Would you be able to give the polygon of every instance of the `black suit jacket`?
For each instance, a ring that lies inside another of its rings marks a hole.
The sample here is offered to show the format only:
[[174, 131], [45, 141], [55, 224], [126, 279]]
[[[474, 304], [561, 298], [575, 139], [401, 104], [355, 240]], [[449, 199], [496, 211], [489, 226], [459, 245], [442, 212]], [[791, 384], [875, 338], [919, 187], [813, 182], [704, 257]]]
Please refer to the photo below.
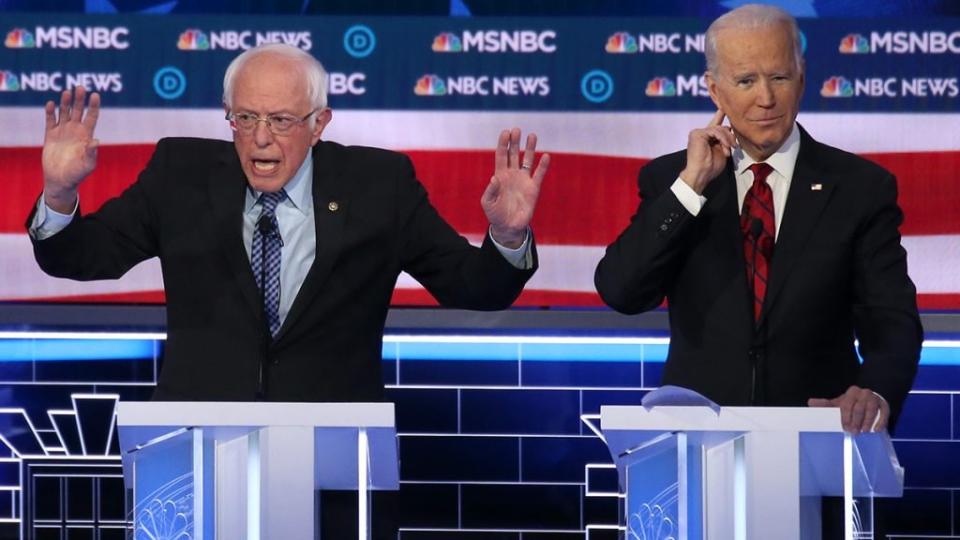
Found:
[[[595, 273], [596, 287], [607, 304], [624, 313], [635, 313], [655, 308], [668, 299], [671, 342], [662, 382], [692, 388], [722, 405], [751, 405], [755, 364], [758, 380], [755, 404], [802, 406], [812, 397], [836, 398], [852, 384], [872, 389], [888, 399], [894, 422], [915, 376], [922, 339], [914, 286], [907, 275], [906, 258], [898, 230], [903, 215], [896, 202], [896, 178], [872, 162], [817, 142], [801, 129], [801, 145], [776, 244], [759, 325], [754, 324], [746, 275], [732, 160], [703, 193], [708, 200], [696, 218], [687, 212], [669, 188], [685, 165], [685, 150], [655, 159], [639, 173], [641, 204], [627, 229], [609, 246]], [[862, 366], [853, 344], [859, 339]]]
[[320, 142], [313, 148], [316, 257], [274, 342], [269, 342], [258, 289], [242, 242], [242, 214], [247, 183], [232, 143], [198, 139], [163, 139], [136, 183], [95, 213], [74, 219], [64, 230], [46, 240], [34, 242], [35, 256], [42, 269], [51, 275], [83, 280], [116, 278], [141, 261], [156, 256], [160, 258], [167, 300], [168, 336], [155, 399], [212, 400], [254, 400], [261, 358], [267, 357], [267, 399], [289, 401], [369, 401], [382, 399], [381, 357], [382, 335], [389, 303], [399, 272], [406, 271], [422, 283], [445, 306], [487, 310], [507, 308], [517, 296], [534, 270], [518, 270], [503, 258], [488, 238], [480, 249], [472, 246], [436, 214], [406, 155], [380, 150]]

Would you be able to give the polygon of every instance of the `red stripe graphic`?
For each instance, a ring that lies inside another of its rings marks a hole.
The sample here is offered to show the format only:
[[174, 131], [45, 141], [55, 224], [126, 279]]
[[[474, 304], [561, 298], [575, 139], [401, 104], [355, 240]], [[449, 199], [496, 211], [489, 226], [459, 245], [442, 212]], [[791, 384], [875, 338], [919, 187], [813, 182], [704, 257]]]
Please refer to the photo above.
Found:
[[[534, 222], [538, 240], [544, 243], [587, 245], [606, 245], [626, 226], [638, 203], [636, 173], [647, 160], [582, 154], [555, 154], [541, 196]], [[900, 203], [907, 217], [901, 231], [906, 235], [957, 234], [960, 230], [960, 190], [960, 151], [866, 155], [897, 175], [900, 185]], [[416, 151], [408, 151], [434, 204], [457, 230], [465, 234], [482, 235], [487, 225], [478, 201], [493, 169], [492, 153], [487, 151]], [[3, 165], [5, 197], [0, 206], [0, 232], [23, 232], [24, 220], [43, 187], [39, 148], [0, 148], [0, 161]], [[132, 183], [151, 155], [154, 145], [116, 145], [100, 147], [97, 169], [80, 188], [83, 211], [90, 212]]]

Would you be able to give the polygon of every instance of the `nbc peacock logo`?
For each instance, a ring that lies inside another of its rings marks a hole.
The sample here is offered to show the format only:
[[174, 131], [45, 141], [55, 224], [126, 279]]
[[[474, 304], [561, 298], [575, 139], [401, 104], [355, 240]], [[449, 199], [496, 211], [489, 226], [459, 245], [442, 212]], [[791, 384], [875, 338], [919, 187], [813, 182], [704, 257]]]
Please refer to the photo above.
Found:
[[36, 43], [33, 34], [29, 31], [23, 28], [15, 28], [6, 34], [5, 45], [8, 48], [32, 48], [36, 47]]
[[821, 96], [828, 98], [844, 98], [854, 96], [854, 90], [851, 82], [842, 76], [833, 76], [824, 81], [820, 92]]
[[202, 31], [198, 29], [188, 29], [180, 34], [177, 46], [179, 50], [210, 50], [210, 42], [208, 36]]
[[637, 41], [635, 37], [626, 32], [617, 32], [609, 37], [606, 43], [605, 50], [607, 53], [618, 54], [625, 54], [636, 53], [638, 49]]
[[446, 86], [443, 80], [439, 77], [433, 74], [426, 74], [418, 79], [414, 89], [414, 94], [421, 96], [441, 96], [446, 94]]
[[17, 76], [12, 72], [4, 70], [0, 70], [0, 92], [15, 91], [20, 90], [20, 85]]
[[869, 53], [870, 51], [868, 40], [860, 34], [849, 34], [841, 39], [839, 47], [839, 52], [845, 54], [862, 54]]
[[675, 83], [671, 80], [665, 77], [656, 77], [648, 82], [645, 91], [646, 95], [652, 97], [670, 97], [678, 95]]
[[435, 36], [432, 45], [433, 52], [462, 52], [463, 50], [462, 42], [460, 37], [450, 32], [444, 32]]

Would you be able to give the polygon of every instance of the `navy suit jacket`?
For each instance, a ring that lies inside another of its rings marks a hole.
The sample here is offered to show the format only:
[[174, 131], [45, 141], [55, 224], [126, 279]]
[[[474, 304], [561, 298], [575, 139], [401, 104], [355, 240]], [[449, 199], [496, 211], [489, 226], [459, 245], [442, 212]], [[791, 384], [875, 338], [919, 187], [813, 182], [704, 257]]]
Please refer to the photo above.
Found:
[[399, 273], [404, 270], [422, 283], [444, 306], [485, 310], [504, 309], [514, 301], [535, 269], [518, 270], [505, 260], [488, 238], [481, 248], [473, 247], [436, 213], [407, 156], [383, 150], [320, 142], [313, 148], [316, 257], [274, 342], [269, 340], [258, 291], [242, 241], [242, 213], [247, 183], [232, 142], [181, 138], [160, 140], [148, 165], [133, 185], [92, 214], [76, 218], [62, 231], [48, 239], [34, 242], [35, 256], [42, 269], [51, 275], [83, 280], [116, 278], [144, 259], [160, 257], [167, 301], [168, 336], [155, 400], [252, 400], [256, 396], [261, 359], [266, 358], [267, 399], [287, 401], [372, 401], [382, 399], [382, 334], [391, 296]]

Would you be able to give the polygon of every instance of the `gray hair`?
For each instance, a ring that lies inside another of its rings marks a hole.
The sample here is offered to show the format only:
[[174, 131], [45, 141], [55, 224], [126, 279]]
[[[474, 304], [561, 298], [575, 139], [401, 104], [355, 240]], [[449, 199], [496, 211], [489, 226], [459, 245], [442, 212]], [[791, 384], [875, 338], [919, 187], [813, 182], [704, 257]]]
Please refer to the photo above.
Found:
[[799, 29], [793, 16], [776, 6], [757, 4], [746, 4], [717, 18], [709, 27], [705, 36], [705, 53], [708, 73], [716, 75], [718, 67], [717, 48], [717, 35], [721, 30], [730, 29], [754, 29], [767, 28], [779, 25], [786, 25], [790, 33], [796, 68], [802, 72], [804, 65], [803, 54]]
[[320, 62], [310, 54], [296, 47], [290, 45], [277, 43], [269, 43], [256, 46], [242, 53], [232, 60], [225, 72], [223, 83], [223, 102], [227, 108], [232, 108], [234, 82], [241, 69], [248, 61], [257, 56], [269, 53], [279, 55], [300, 62], [307, 87], [308, 98], [313, 106], [318, 109], [326, 108], [327, 101], [327, 73]]

